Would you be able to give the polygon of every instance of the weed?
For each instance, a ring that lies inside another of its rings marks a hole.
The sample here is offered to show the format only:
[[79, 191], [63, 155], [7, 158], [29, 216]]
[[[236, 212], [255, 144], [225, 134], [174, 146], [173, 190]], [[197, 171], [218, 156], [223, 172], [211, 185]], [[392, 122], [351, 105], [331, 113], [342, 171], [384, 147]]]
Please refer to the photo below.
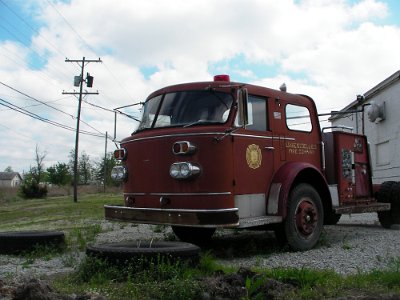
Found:
[[22, 262], [21, 266], [23, 269], [27, 269], [31, 267], [30, 266], [34, 263], [35, 259], [30, 257], [26, 258], [26, 260]]
[[261, 300], [265, 298], [265, 296], [260, 292], [260, 288], [264, 285], [265, 279], [264, 275], [260, 277], [254, 278], [255, 279], [246, 278], [245, 284], [247, 295], [247, 297], [243, 300], [252, 299], [256, 300], [260, 299]]
[[22, 257], [27, 260], [24, 263], [25, 267], [26, 266], [30, 264], [33, 264], [36, 259], [40, 258], [46, 261], [50, 260], [54, 257], [61, 255], [59, 254], [65, 251], [64, 244], [56, 245], [48, 244], [50, 245], [34, 245], [33, 249], [27, 250], [26, 250], [18, 254], [19, 257]]
[[71, 252], [64, 255], [62, 256], [61, 260], [64, 266], [67, 267], [72, 267], [76, 266], [78, 261], [79, 261], [79, 254], [76, 252]]
[[328, 238], [328, 235], [325, 229], [323, 229], [321, 233], [320, 237], [318, 241], [317, 247], [330, 247], [331, 245]]
[[214, 257], [210, 251], [208, 251], [206, 252], [201, 254], [200, 265], [199, 263], [199, 268], [203, 273], [210, 274], [214, 272], [220, 268], [218, 264], [216, 262]]
[[166, 230], [163, 234], [163, 236], [164, 240], [169, 241], [177, 241], [177, 237], [175, 235], [172, 231], [167, 232]]
[[[94, 291], [103, 295], [114, 295], [115, 299], [122, 298], [127, 298], [140, 299], [144, 298], [157, 299], [194, 299], [201, 291], [199, 283], [193, 278], [193, 274], [190, 267], [180, 262], [170, 262], [159, 257], [155, 260], [140, 259], [133, 261], [127, 261], [119, 264], [111, 263], [107, 261], [93, 257], [87, 257], [82, 262], [73, 276], [69, 278], [69, 285], [83, 284], [95, 287]], [[117, 285], [121, 288], [117, 291], [112, 292], [104, 290], [103, 287], [109, 286], [113, 282], [113, 286]]]
[[165, 232], [165, 225], [153, 225], [152, 228], [153, 232], [156, 233], [161, 233]]
[[344, 241], [342, 245], [342, 249], [345, 250], [350, 250], [352, 248], [350, 244], [348, 242]]
[[86, 249], [87, 244], [94, 241], [96, 236], [101, 232], [102, 232], [102, 228], [99, 224], [95, 224], [82, 228], [74, 228], [72, 229], [68, 238], [68, 241], [72, 248], [77, 248], [77, 249], [82, 251]]
[[347, 235], [344, 235], [342, 242], [342, 249], [344, 250], [348, 250], [352, 248], [348, 241], [347, 240]]
[[389, 270], [393, 272], [400, 273], [400, 257], [392, 257], [388, 260], [390, 260], [389, 266]]

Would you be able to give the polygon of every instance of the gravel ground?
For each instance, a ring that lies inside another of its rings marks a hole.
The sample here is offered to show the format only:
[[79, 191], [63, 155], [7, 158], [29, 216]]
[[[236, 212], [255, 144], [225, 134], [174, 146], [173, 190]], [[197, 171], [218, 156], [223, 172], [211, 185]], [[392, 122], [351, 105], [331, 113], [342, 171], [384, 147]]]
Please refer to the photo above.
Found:
[[[380, 226], [375, 213], [347, 216], [343, 216], [337, 226], [325, 226], [324, 233], [319, 247], [305, 252], [288, 252], [274, 251], [272, 245], [268, 255], [263, 251], [255, 255], [243, 257], [218, 258], [219, 262], [225, 265], [230, 265], [248, 267], [292, 267], [299, 268], [306, 267], [320, 269], [332, 269], [341, 274], [350, 274], [378, 269], [386, 269], [397, 257], [397, 263], [399, 267], [400, 247], [400, 229], [385, 229]], [[0, 278], [12, 278], [51, 275], [72, 272], [86, 254], [82, 253], [69, 254], [50, 259], [38, 259], [32, 260], [23, 257], [0, 255]], [[125, 240], [146, 239], [163, 239], [171, 234], [170, 229], [162, 230], [158, 227], [150, 225], [122, 225], [105, 221], [101, 224], [107, 231], [98, 235], [96, 243], [116, 242]], [[267, 240], [263, 241], [274, 245], [275, 241], [272, 233], [258, 232], [239, 232], [228, 230], [224, 230], [217, 233], [213, 247], [235, 247], [231, 245], [248, 242], [250, 237], [254, 238], [261, 237]]]
[[362, 214], [349, 216], [344, 214], [338, 224], [339, 225], [323, 227], [325, 232], [321, 242], [322, 246], [305, 252], [283, 252], [277, 253], [263, 257], [239, 258], [227, 264], [246, 267], [266, 267], [270, 268], [279, 267], [285, 267], [323, 269], [331, 269], [341, 274], [352, 274], [360, 272], [366, 272], [377, 269], [385, 269], [393, 264], [393, 260], [397, 260], [397, 265], [400, 269], [400, 230], [396, 229], [385, 229], [380, 226], [376, 213]]

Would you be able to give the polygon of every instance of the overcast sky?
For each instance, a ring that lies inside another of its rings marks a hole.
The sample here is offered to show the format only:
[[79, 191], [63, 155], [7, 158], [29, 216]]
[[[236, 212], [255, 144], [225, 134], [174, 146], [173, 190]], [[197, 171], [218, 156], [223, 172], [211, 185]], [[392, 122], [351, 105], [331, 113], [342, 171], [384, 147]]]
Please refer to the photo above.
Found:
[[[114, 135], [114, 114], [108, 110], [144, 100], [150, 92], [170, 84], [209, 80], [216, 74], [230, 74], [232, 80], [277, 88], [285, 81], [289, 92], [307, 94], [314, 98], [321, 113], [339, 110], [392, 74], [400, 69], [400, 1], [396, 0], [304, 0], [156, 0], [98, 0], [94, 1], [82, 0], [61, 1], [45, 0], [0, 0], [0, 172], [10, 165], [16, 172], [28, 171], [30, 166], [34, 166], [35, 147], [47, 155], [44, 161], [46, 168], [58, 162], [68, 162], [68, 156], [74, 145], [78, 100], [72, 95], [63, 95], [62, 92], [79, 91], [73, 84], [73, 77], [81, 73], [77, 63], [65, 62], [65, 59], [101, 59], [103, 63], [88, 63], [84, 70], [94, 76], [94, 87], [85, 89], [90, 92], [98, 91], [100, 95], [87, 95], [82, 105], [81, 130], [88, 134], [80, 134], [79, 152], [85, 151], [93, 161], [100, 160], [105, 150], [105, 134]], [[118, 139], [130, 134], [136, 125], [134, 121], [119, 116], [117, 132]], [[107, 151], [114, 151], [115, 145], [109, 140]], [[133, 109], [129, 113], [139, 113]]]

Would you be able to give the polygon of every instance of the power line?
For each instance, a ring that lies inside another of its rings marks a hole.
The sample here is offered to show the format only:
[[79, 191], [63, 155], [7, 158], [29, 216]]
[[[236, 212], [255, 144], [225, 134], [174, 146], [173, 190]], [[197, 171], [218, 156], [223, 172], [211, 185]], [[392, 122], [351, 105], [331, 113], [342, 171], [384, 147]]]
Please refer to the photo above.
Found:
[[100, 109], [105, 111], [114, 113], [114, 111], [110, 109], [102, 107], [102, 106], [95, 104], [89, 102], [85, 100], [82, 101], [89, 105]]
[[[25, 108], [37, 107], [43, 105], [40, 103], [36, 104], [34, 104], [22, 106], [22, 108], [27, 109]], [[52, 103], [60, 101], [64, 99], [70, 98], [68, 97], [64, 97], [54, 100], [46, 102], [47, 103], [51, 102]], [[6, 111], [4, 110], [0, 110], [1, 111]]]
[[[63, 20], [68, 27], [81, 41], [88, 49], [94, 53], [97, 51], [90, 46], [86, 41], [64, 16], [56, 7], [51, 1], [47, 0], [48, 3], [52, 8]], [[0, 2], [28, 27], [40, 37], [44, 40], [54, 49], [60, 54], [66, 57], [58, 48], [47, 39], [37, 30], [32, 26], [23, 18], [2, 0]], [[108, 66], [109, 65], [104, 64], [104, 66], [107, 71], [113, 79], [121, 88], [132, 101], [135, 101], [131, 95], [121, 83], [121, 79], [119, 81], [115, 75]], [[5, 28], [5, 29], [24, 45], [28, 47], [33, 51], [40, 57], [42, 56], [22, 41], [14, 34]]]
[[[37, 36], [43, 40], [62, 56], [65, 57], [65, 54], [56, 46], [46, 38], [37, 30], [32, 26], [22, 17], [14, 10], [2, 0], [0, 0], [0, 4], [1, 3], [13, 14], [29, 28], [33, 32], [37, 34]], [[45, 62], [48, 59], [36, 51], [33, 47], [26, 42], [22, 41], [21, 39], [8, 29], [1, 24], [0, 25], [2, 27], [17, 40], [23, 45], [29, 49]], [[70, 76], [65, 73], [65, 69], [60, 67], [55, 67], [57, 66], [47, 64], [47, 67], [52, 68], [59, 73], [63, 74], [65, 77]], [[9, 22], [10, 21], [5, 20], [15, 31], [19, 33], [26, 38], [25, 34], [21, 33], [16, 27]], [[53, 79], [48, 75], [41, 71], [39, 72], [42, 73], [48, 78]], [[22, 61], [26, 60], [21, 58], [13, 52], [13, 55], [18, 56]], [[50, 80], [44, 79], [48, 82]]]
[[[76, 117], [70, 114], [66, 113], [66, 112], [55, 107], [45, 102], [31, 96], [23, 92], [4, 83], [0, 81], [0, 84], [30, 99], [55, 110], [72, 118], [72, 119], [76, 119]], [[92, 126], [88, 123], [82, 120], [80, 121], [92, 129], [103, 135], [105, 135], [97, 129]]]
[[103, 63], [103, 64], [108, 72], [109, 72], [115, 81], [125, 92], [132, 101], [136, 101], [133, 98], [128, 92], [124, 86], [122, 85], [121, 80], [118, 80], [117, 78], [107, 65], [108, 64]]
[[[43, 117], [27, 110], [12, 103], [2, 98], [0, 98], [1, 103], [0, 104], [1, 105], [10, 109], [40, 121], [47, 123], [51, 125], [71, 131], [75, 131], [75, 129], [67, 125], [62, 124]], [[104, 137], [104, 134], [99, 134], [82, 130], [80, 133], [97, 137]]]
[[66, 57], [66, 55], [61, 52], [60, 49], [53, 44], [48, 40], [34, 28], [22, 17], [17, 13], [8, 5], [2, 0], [0, 0], [1, 3], [10, 11], [20, 20], [28, 27], [34, 32], [36, 33], [44, 40], [54, 49], [60, 54], [64, 57]]
[[48, 104], [47, 103], [37, 99], [27, 94], [12, 87], [0, 81], [0, 85], [1, 84], [6, 87], [28, 98], [40, 103], [57, 111], [67, 115], [73, 118], [74, 118], [74, 116], [63, 111], [55, 107]]
[[[57, 13], [64, 21], [68, 26], [79, 38], [86, 46], [87, 48], [95, 54], [96, 54], [96, 52], [82, 37], [73, 27], [67, 20], [53, 4], [51, 1], [47, 0], [47, 1], [49, 4]], [[0, 0], [1, 1], [3, 0]]]
[[[97, 51], [88, 43], [86, 41], [64, 16], [56, 7], [51, 1], [47, 0], [47, 1], [52, 8], [63, 20], [69, 28], [81, 41], [89, 50], [95, 54], [97, 54]], [[105, 68], [115, 81], [122, 89], [132, 101], [134, 101], [133, 97], [130, 94], [126, 89], [121, 83], [121, 80], [118, 80], [117, 78], [108, 66], [108, 65], [103, 62], [103, 64]]]

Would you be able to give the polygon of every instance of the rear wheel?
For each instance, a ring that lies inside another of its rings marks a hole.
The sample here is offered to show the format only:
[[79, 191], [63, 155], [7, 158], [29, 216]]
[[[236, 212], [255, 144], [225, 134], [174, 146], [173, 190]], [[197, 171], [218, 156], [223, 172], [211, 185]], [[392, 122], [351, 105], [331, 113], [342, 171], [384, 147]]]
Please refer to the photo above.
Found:
[[192, 227], [176, 226], [172, 226], [172, 229], [175, 235], [182, 241], [197, 244], [202, 244], [206, 243], [210, 240], [216, 229], [217, 228], [208, 228]]
[[385, 228], [390, 228], [394, 224], [400, 224], [400, 182], [389, 181], [383, 183], [378, 193], [377, 198], [378, 202], [387, 203], [391, 203], [391, 209], [388, 211], [384, 211], [378, 212], [378, 218], [381, 224]]
[[323, 225], [323, 216], [324, 216], [322, 204], [320, 197], [316, 190], [310, 184], [300, 184], [293, 189], [289, 197], [287, 217], [284, 224], [284, 230], [289, 247], [294, 250], [299, 251], [309, 250], [315, 246], [318, 241], [322, 231]]

